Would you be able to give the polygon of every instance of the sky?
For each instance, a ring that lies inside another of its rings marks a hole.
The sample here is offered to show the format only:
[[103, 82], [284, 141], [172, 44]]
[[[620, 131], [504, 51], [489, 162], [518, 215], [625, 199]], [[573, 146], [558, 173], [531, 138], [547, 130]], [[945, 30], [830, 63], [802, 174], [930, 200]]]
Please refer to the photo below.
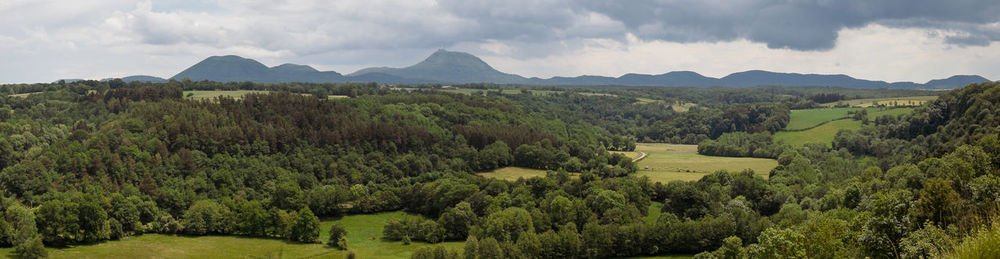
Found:
[[841, 74], [872, 80], [924, 82], [957, 74], [977, 74], [996, 81], [1000, 75], [1000, 0], [584, 0], [492, 1], [468, 0], [197, 0], [150, 1], [100, 0], [1, 0], [0, 9], [0, 83], [33, 83], [75, 78], [96, 79], [134, 75], [149, 75], [168, 78], [209, 56], [232, 54], [254, 59], [271, 66], [292, 62], [347, 74], [371, 66], [403, 67], [417, 63], [439, 48], [475, 54], [500, 71], [534, 77], [593, 75], [618, 76], [627, 73], [659, 74], [674, 71], [694, 71], [713, 78], [752, 69], [800, 73]]

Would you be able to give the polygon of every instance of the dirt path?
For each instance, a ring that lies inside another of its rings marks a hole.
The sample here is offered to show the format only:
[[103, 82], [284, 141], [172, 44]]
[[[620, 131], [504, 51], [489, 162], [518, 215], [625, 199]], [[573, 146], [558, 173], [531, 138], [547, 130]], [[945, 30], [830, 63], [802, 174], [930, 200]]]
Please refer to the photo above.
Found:
[[641, 154], [640, 156], [632, 160], [632, 162], [637, 162], [643, 159], [647, 156], [647, 153], [646, 153], [642, 151], [635, 151]]

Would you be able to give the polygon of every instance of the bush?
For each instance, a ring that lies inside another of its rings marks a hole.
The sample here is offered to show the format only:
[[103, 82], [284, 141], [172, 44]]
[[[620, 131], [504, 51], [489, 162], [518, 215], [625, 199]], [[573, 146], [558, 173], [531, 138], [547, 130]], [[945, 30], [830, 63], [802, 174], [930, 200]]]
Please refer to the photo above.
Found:
[[331, 226], [329, 233], [329, 238], [327, 244], [332, 247], [336, 247], [342, 249], [347, 249], [347, 242], [346, 238], [347, 232], [343, 226], [339, 224], [335, 224]]

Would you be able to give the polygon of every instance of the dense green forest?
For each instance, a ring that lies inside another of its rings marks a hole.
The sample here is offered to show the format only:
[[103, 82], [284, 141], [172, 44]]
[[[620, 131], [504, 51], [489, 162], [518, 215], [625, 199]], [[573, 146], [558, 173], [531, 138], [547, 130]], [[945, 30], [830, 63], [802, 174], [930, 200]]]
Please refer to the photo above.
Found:
[[[971, 250], [980, 230], [987, 231], [1000, 208], [1000, 120], [996, 114], [1000, 100], [1000, 83], [977, 84], [949, 92], [908, 114], [873, 118], [859, 130], [841, 130], [832, 144], [796, 146], [775, 142], [771, 135], [789, 125], [789, 111], [847, 99], [933, 94], [928, 92], [823, 88], [646, 88], [602, 87], [524, 88], [476, 84], [456, 87], [476, 90], [470, 94], [448, 92], [438, 85], [407, 86], [405, 90], [373, 84], [270, 84], [175, 81], [159, 84], [110, 81], [0, 86], [0, 186], [3, 190], [0, 246], [13, 247], [23, 258], [45, 257], [45, 247], [61, 247], [114, 240], [146, 233], [193, 235], [235, 235], [318, 243], [320, 218], [401, 210], [424, 216], [390, 220], [382, 232], [385, 239], [421, 242], [465, 241], [464, 249], [424, 248], [413, 253], [418, 258], [593, 258], [695, 253], [700, 258], [841, 257], [904, 258], [937, 257]], [[779, 165], [765, 179], [748, 171], [712, 173], [695, 182], [655, 183], [632, 175], [640, 169], [629, 157], [608, 151], [633, 151], [637, 142], [696, 143], [700, 154], [776, 158]], [[509, 166], [549, 170], [548, 176], [510, 181], [479, 177], [475, 173]], [[183, 90], [268, 90], [239, 98], [185, 99]], [[329, 245], [350, 249], [339, 237], [348, 234], [334, 226]], [[653, 202], [664, 204], [657, 218], [646, 220]], [[676, 103], [697, 104], [684, 112], [675, 109]], [[503, 89], [525, 89], [511, 95]]]

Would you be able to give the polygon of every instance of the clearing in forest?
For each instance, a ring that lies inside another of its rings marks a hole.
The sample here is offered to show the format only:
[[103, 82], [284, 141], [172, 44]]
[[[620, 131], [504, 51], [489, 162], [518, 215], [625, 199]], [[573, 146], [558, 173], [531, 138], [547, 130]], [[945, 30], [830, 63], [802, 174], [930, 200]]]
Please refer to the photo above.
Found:
[[[484, 177], [504, 180], [511, 181], [515, 181], [521, 178], [546, 177], [547, 170], [534, 169], [528, 168], [510, 166], [508, 167], [499, 168], [489, 172], [485, 172], [477, 173], [477, 175]], [[579, 177], [579, 173], [569, 173], [571, 178]]]
[[801, 131], [786, 131], [776, 132], [774, 135], [774, 141], [783, 141], [788, 144], [797, 146], [809, 143], [824, 143], [828, 145], [831, 145], [837, 132], [842, 129], [859, 129], [862, 125], [861, 121], [850, 119], [844, 119], [842, 120], [835, 120], [807, 130]]
[[665, 183], [676, 180], [687, 181], [699, 180], [704, 175], [721, 170], [726, 170], [732, 172], [737, 172], [747, 169], [753, 170], [756, 175], [766, 178], [772, 169], [777, 166], [776, 160], [760, 158], [730, 157], [706, 156], [697, 153], [697, 145], [664, 144], [656, 143], [638, 143], [636, 150], [646, 152], [648, 156], [638, 162], [639, 171], [637, 176], [648, 176], [651, 181]]
[[[194, 236], [151, 234], [147, 234], [119, 240], [64, 248], [48, 248], [50, 258], [345, 258], [347, 251], [329, 247], [324, 244], [300, 244], [277, 239], [256, 238], [232, 236]], [[335, 223], [339, 223], [346, 227], [349, 250], [355, 253], [356, 258], [409, 258], [412, 253], [419, 248], [435, 245], [416, 241], [404, 246], [400, 241], [381, 241], [383, 227], [386, 221], [393, 218], [403, 218], [409, 214], [401, 212], [387, 212], [385, 213], [345, 216], [339, 219], [325, 220], [321, 223], [320, 241], [326, 243], [330, 226]], [[462, 249], [464, 242], [445, 242], [441, 244], [451, 249]], [[12, 248], [0, 249], [0, 255], [6, 255], [13, 258], [15, 254]]]

